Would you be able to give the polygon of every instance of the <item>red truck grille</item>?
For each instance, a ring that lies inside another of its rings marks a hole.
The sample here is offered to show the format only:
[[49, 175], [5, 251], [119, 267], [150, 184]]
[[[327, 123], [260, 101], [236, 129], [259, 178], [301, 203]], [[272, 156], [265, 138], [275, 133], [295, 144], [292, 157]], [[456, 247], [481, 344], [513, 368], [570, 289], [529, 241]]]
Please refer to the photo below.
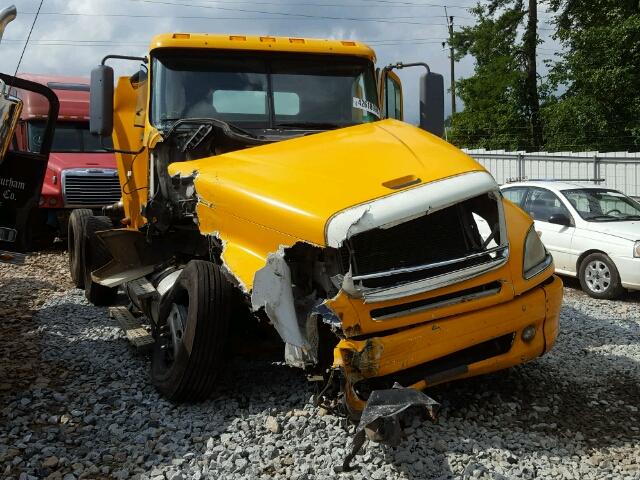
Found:
[[121, 190], [116, 169], [71, 169], [63, 172], [62, 177], [62, 185], [65, 207], [98, 207], [114, 203], [120, 200], [121, 196]]

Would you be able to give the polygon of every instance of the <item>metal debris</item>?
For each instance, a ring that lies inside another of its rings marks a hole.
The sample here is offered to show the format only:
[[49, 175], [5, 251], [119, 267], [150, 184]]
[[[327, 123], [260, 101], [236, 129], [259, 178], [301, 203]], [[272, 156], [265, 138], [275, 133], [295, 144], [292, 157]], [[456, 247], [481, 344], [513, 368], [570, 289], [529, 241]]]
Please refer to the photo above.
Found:
[[372, 391], [363, 411], [354, 437], [351, 451], [346, 457], [342, 466], [336, 467], [336, 472], [345, 472], [354, 469], [350, 464], [362, 447], [367, 439], [380, 443], [385, 443], [396, 447], [402, 438], [401, 418], [406, 416], [410, 413], [424, 412], [434, 421], [441, 404], [422, 392], [412, 388], [404, 388], [396, 383], [393, 388], [389, 389]]

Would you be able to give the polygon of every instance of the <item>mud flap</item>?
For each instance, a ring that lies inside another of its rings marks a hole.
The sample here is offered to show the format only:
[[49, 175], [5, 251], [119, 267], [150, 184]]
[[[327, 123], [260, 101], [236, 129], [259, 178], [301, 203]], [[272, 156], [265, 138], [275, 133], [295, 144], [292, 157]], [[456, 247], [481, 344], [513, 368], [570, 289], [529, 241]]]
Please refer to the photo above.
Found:
[[413, 413], [422, 412], [427, 414], [431, 419], [435, 421], [440, 404], [422, 392], [412, 388], [403, 388], [397, 384], [390, 389], [372, 391], [363, 411], [354, 437], [351, 451], [344, 460], [343, 465], [335, 468], [336, 473], [349, 471], [353, 468], [350, 464], [365, 443], [366, 439], [395, 446], [400, 443], [402, 436], [402, 431], [400, 419], [414, 409]]

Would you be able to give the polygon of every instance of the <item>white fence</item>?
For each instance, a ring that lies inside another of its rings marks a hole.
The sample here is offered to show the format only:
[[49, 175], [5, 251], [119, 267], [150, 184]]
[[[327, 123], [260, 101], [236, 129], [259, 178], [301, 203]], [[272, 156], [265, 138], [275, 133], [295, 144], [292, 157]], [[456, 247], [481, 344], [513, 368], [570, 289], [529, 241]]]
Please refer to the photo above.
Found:
[[598, 184], [619, 190], [630, 196], [640, 197], [640, 153], [616, 152], [603, 153], [597, 152], [559, 152], [555, 153], [541, 152], [508, 152], [501, 150], [465, 149], [464, 151], [475, 159], [491, 172], [499, 183], [503, 184], [510, 180], [522, 179], [537, 180], [563, 180], [578, 183]]

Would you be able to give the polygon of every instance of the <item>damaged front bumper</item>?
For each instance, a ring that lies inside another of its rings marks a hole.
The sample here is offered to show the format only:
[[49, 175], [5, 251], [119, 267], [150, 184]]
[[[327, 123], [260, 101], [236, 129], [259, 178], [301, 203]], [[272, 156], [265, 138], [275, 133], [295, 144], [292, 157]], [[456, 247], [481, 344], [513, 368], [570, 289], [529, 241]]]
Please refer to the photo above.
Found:
[[347, 406], [353, 414], [358, 415], [364, 408], [367, 400], [373, 391], [391, 388], [395, 383], [420, 390], [447, 381], [488, 373], [530, 361], [548, 351], [555, 341], [558, 332], [559, 314], [562, 297], [562, 281], [554, 274], [542, 284], [507, 302], [474, 311], [435, 320], [390, 332], [383, 331], [369, 336], [359, 336], [340, 340], [334, 351], [334, 367], [342, 371], [345, 381], [344, 389]]

